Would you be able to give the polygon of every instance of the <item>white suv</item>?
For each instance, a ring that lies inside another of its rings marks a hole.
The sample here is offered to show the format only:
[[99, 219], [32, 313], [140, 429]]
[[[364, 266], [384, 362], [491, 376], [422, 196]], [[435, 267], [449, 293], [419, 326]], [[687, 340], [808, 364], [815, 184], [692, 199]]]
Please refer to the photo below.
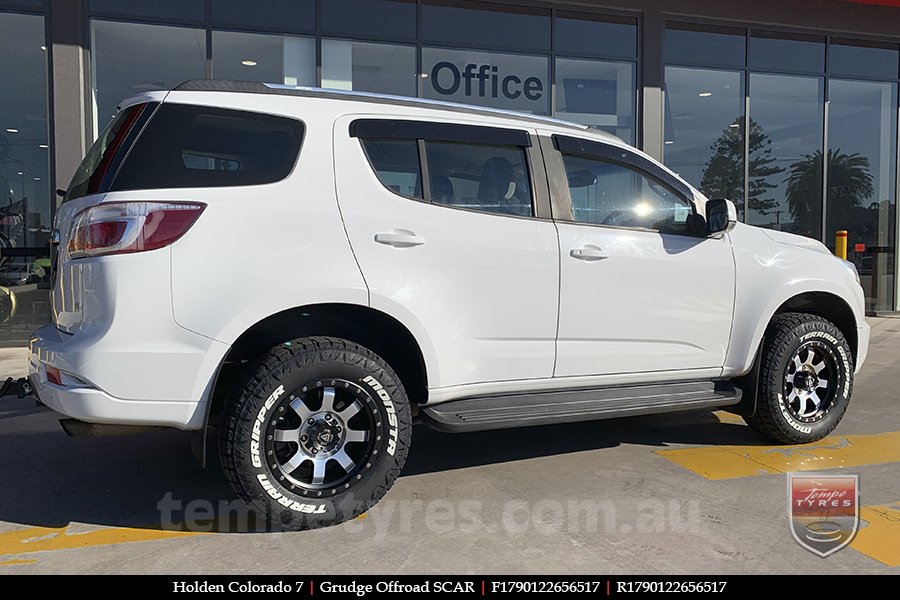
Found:
[[728, 200], [709, 200], [672, 172], [611, 135], [557, 120], [422, 100], [237, 82], [199, 81], [131, 98], [100, 136], [75, 175], [57, 215], [58, 259], [53, 277], [53, 323], [35, 332], [31, 344], [31, 384], [44, 404], [65, 416], [69, 432], [94, 424], [167, 426], [196, 432], [202, 457], [207, 427], [218, 429], [221, 463], [237, 494], [276, 527], [292, 529], [337, 523], [363, 513], [383, 496], [402, 470], [416, 418], [447, 432], [525, 426], [681, 410], [729, 407], [758, 432], [783, 443], [811, 442], [834, 430], [848, 406], [853, 376], [865, 359], [869, 337], [862, 292], [853, 264], [837, 259], [819, 241], [736, 223], [735, 207]]

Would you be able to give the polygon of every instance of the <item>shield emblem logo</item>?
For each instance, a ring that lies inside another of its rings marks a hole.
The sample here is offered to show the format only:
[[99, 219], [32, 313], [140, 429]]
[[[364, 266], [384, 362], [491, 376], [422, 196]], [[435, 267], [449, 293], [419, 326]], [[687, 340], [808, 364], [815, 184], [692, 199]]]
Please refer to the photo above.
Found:
[[788, 494], [791, 531], [795, 540], [806, 549], [824, 558], [836, 552], [850, 543], [857, 532], [859, 524], [858, 475], [833, 475], [806, 473], [804, 474], [788, 474]]

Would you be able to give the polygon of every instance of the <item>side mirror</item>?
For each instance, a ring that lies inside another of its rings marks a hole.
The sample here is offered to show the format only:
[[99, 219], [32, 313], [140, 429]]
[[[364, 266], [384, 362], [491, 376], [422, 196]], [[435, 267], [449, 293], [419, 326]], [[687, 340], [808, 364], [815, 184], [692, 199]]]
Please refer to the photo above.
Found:
[[707, 227], [707, 235], [712, 236], [718, 236], [731, 230], [737, 222], [737, 213], [735, 205], [730, 200], [724, 199], [714, 199], [706, 201], [705, 208]]

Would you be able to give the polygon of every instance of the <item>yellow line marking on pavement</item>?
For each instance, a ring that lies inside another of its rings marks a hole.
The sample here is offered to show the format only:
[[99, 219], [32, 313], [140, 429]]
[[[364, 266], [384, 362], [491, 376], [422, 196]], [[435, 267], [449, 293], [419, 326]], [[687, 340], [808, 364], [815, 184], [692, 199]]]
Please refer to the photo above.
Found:
[[0, 566], [12, 566], [30, 564], [36, 563], [38, 559], [11, 559], [13, 560], [0, 561]]
[[711, 480], [733, 479], [760, 475], [804, 471], [814, 471], [881, 464], [900, 461], [900, 431], [873, 435], [831, 436], [812, 444], [789, 446], [716, 446], [662, 450], [655, 453], [699, 475]]
[[133, 528], [105, 528], [82, 533], [69, 534], [66, 527], [57, 528], [39, 527], [29, 527], [0, 533], [0, 555], [16, 555], [37, 552], [100, 546], [134, 542], [170, 539], [198, 535], [198, 532], [188, 532]]
[[860, 518], [867, 522], [867, 526], [860, 529], [850, 546], [860, 552], [888, 566], [895, 567], [900, 566], [900, 509], [889, 506], [863, 506], [860, 511]]
[[745, 423], [742, 417], [736, 414], [723, 411], [716, 411], [712, 414], [720, 421], [718, 422], [733, 424], [743, 424]]

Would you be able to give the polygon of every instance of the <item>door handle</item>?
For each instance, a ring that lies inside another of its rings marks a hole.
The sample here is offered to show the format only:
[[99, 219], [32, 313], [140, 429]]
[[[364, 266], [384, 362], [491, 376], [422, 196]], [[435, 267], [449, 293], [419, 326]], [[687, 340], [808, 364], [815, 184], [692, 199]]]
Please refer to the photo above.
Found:
[[609, 257], [608, 253], [599, 247], [594, 245], [589, 244], [578, 248], [572, 249], [570, 252], [570, 256], [576, 259], [587, 261], [595, 261], [604, 259]]
[[385, 232], [377, 233], [374, 238], [377, 243], [388, 245], [398, 248], [405, 248], [418, 246], [424, 244], [425, 240], [411, 231], [398, 229], [390, 232]]

